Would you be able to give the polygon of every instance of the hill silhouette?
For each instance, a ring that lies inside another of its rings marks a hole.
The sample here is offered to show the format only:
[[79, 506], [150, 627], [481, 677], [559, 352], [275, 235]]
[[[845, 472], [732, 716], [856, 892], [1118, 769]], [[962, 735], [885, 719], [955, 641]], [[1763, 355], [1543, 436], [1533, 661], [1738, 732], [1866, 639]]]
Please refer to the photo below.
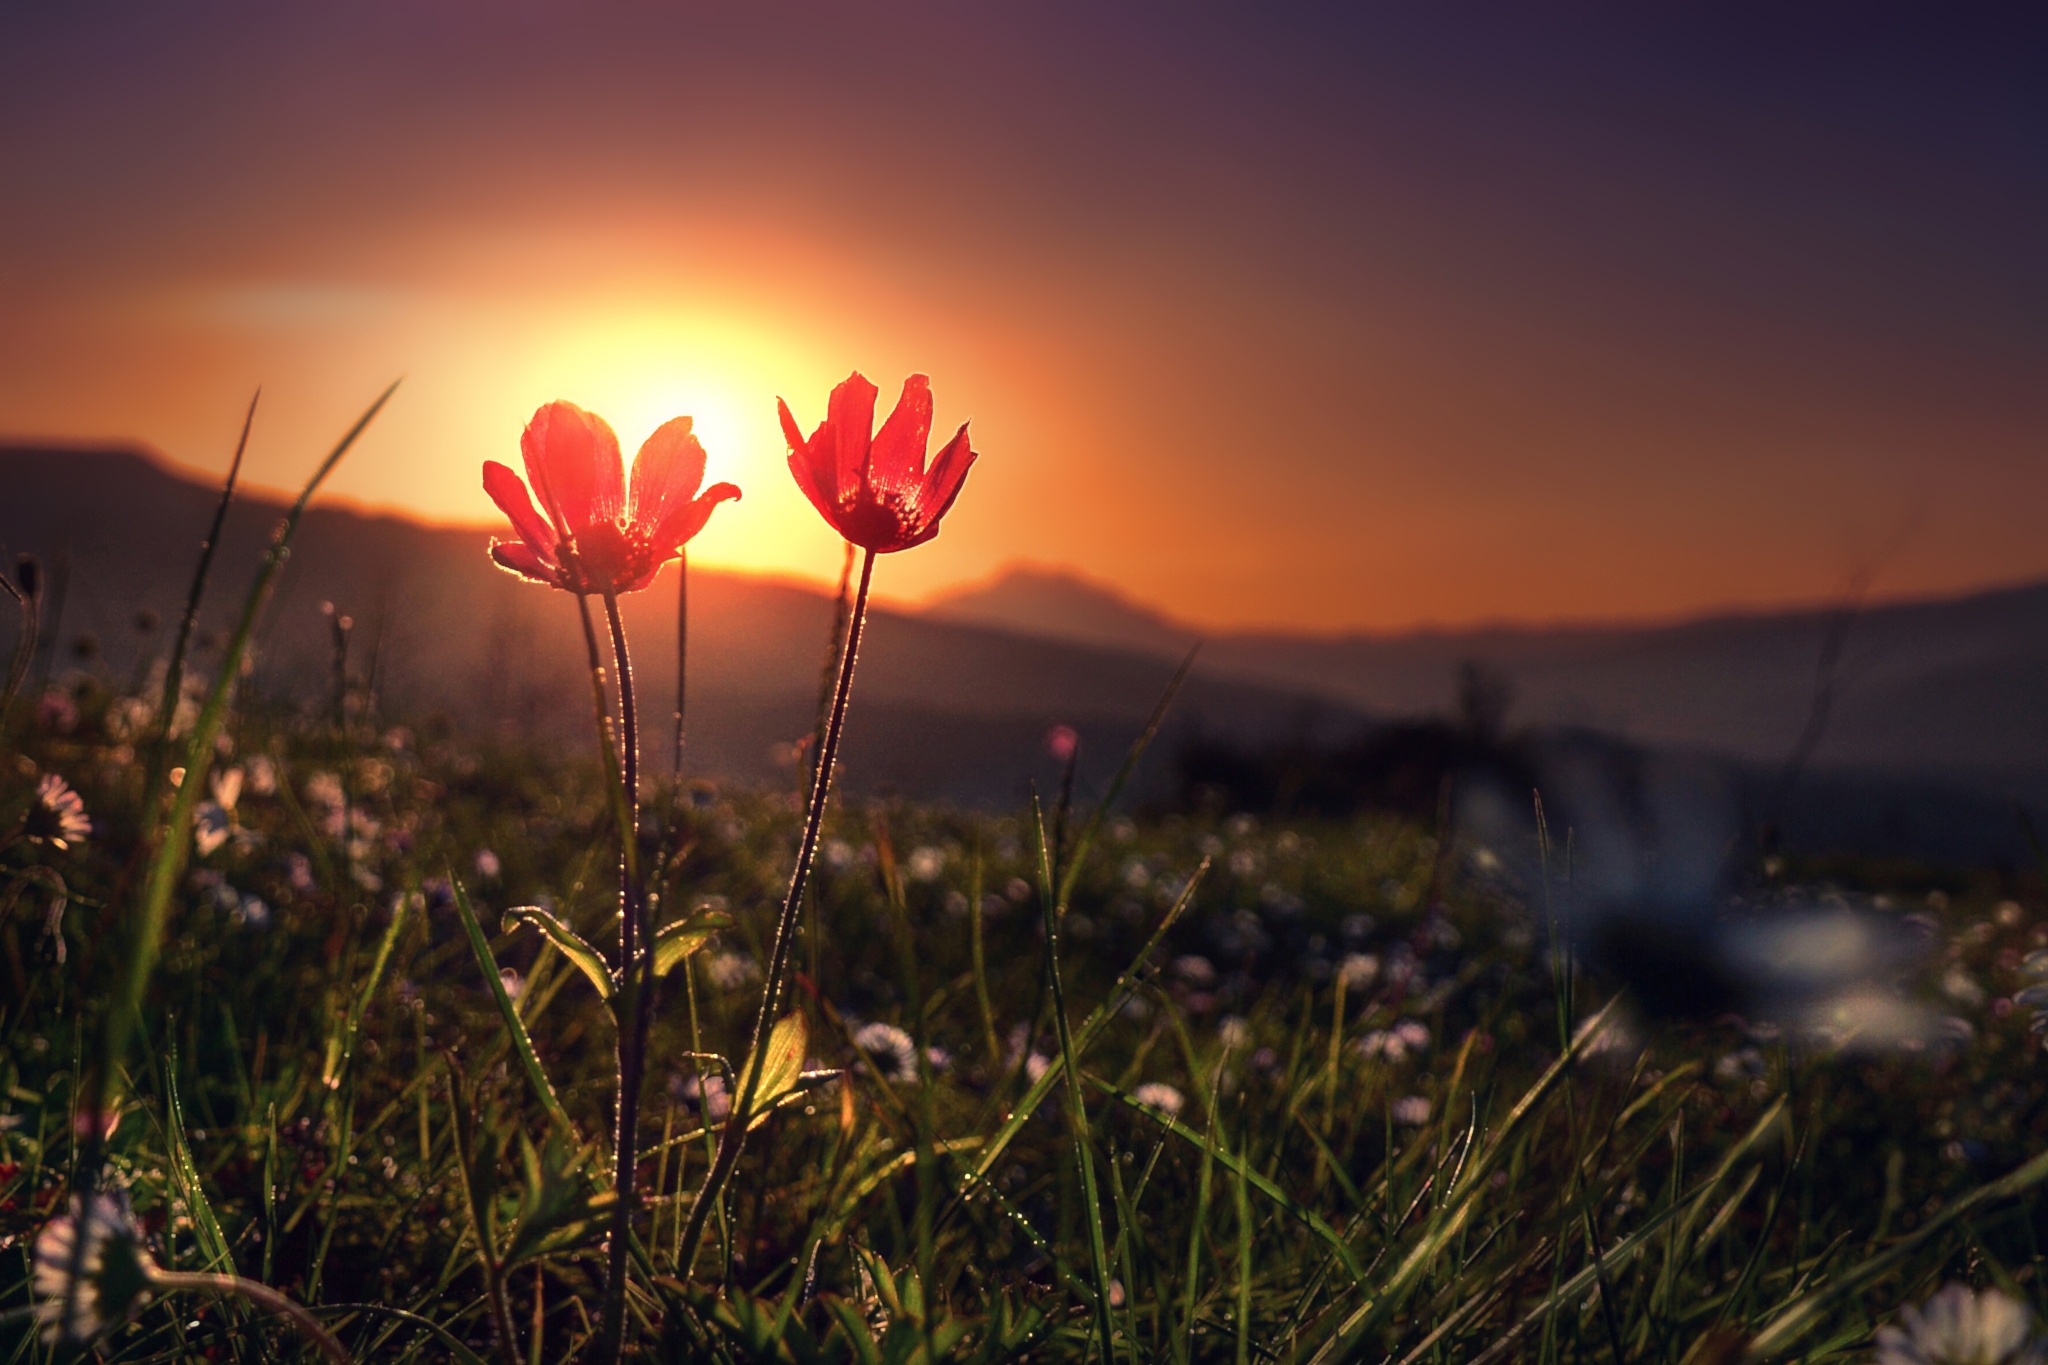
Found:
[[[1176, 792], [1175, 756], [1195, 749], [1303, 753], [1365, 743], [1395, 722], [1450, 711], [1461, 666], [1476, 659], [1508, 686], [1510, 727], [1526, 736], [1595, 731], [1645, 747], [1724, 760], [1754, 791], [1769, 788], [1809, 719], [1829, 611], [1802, 611], [1649, 626], [1516, 628], [1321, 637], [1271, 632], [1224, 633], [1209, 639], [1147, 774], [1154, 797]], [[1029, 569], [943, 597], [921, 612], [875, 611], [843, 754], [853, 790], [1002, 803], [1059, 780], [1043, 738], [1058, 723], [1082, 732], [1084, 784], [1100, 785], [1144, 722], [1194, 631], [1105, 587], [1056, 570]], [[1970, 861], [2024, 857], [2013, 803], [2048, 811], [2048, 584], [1869, 608], [1852, 621], [1830, 718], [1783, 820], [1792, 844]], [[492, 532], [315, 503], [268, 609], [252, 686], [277, 697], [320, 698], [332, 668], [323, 601], [355, 618], [357, 668], [374, 663], [377, 697], [392, 715], [441, 715], [469, 732], [558, 745], [587, 745], [591, 721], [582, 637], [570, 599], [497, 571], [484, 553]], [[137, 612], [174, 620], [218, 489], [138, 448], [0, 444], [0, 551], [37, 553], [64, 587], [52, 664], [60, 673], [78, 636], [94, 637], [97, 669], [117, 683], [135, 678], [167, 644], [168, 626], [137, 632]], [[834, 606], [829, 593], [807, 584], [700, 568], [691, 570], [690, 771], [765, 782], [790, 781], [790, 744], [810, 732]], [[675, 674], [674, 572], [625, 601], [651, 770], [665, 771]], [[201, 628], [228, 622], [284, 508], [277, 495], [249, 492], [230, 511]]]
[[[587, 743], [592, 721], [583, 641], [571, 599], [499, 571], [486, 556], [490, 530], [434, 525], [317, 502], [307, 513], [267, 613], [253, 685], [274, 693], [318, 697], [332, 666], [324, 601], [355, 619], [354, 656], [364, 666], [374, 650], [377, 696], [393, 714], [439, 713], [470, 729], [557, 743]], [[844, 754], [850, 781], [858, 788], [974, 800], [1014, 798], [1028, 779], [1058, 780], [1042, 741], [1050, 726], [1072, 724], [1084, 737], [1085, 773], [1099, 778], [1141, 728], [1174, 669], [1149, 655], [1034, 639], [879, 609], [872, 613]], [[167, 646], [168, 626], [144, 635], [133, 628], [138, 611], [175, 621], [219, 489], [173, 470], [143, 449], [0, 444], [0, 550], [36, 553], [63, 584], [61, 646], [91, 634], [103, 673], [125, 679]], [[693, 567], [690, 580], [689, 747], [691, 769], [771, 782], [787, 775], [787, 744], [811, 732], [834, 606], [830, 593], [793, 582]], [[1359, 711], [1293, 690], [1199, 675], [1184, 689], [1174, 722], [1252, 739], [1305, 724], [1362, 725]], [[649, 590], [623, 599], [651, 764], [667, 756], [676, 665], [674, 569]], [[229, 622], [285, 507], [275, 494], [238, 494], [225, 525], [201, 629]]]
[[[1304, 689], [1385, 717], [1441, 713], [1460, 663], [1478, 659], [1509, 681], [1516, 720], [1525, 725], [1589, 727], [1649, 744], [1709, 750], [1754, 763], [1779, 763], [1792, 751], [1811, 715], [1823, 645], [1843, 610], [1825, 609], [1718, 616], [1651, 626], [1496, 627], [1383, 635], [1316, 636], [1267, 632], [1216, 632], [1204, 640], [1203, 664], [1217, 673], [1272, 686]], [[1828, 721], [1813, 758], [1817, 763], [1902, 773], [2029, 774], [2048, 771], [2048, 582], [1940, 600], [1876, 604], [1852, 612]], [[1028, 565], [936, 599], [926, 610], [934, 618], [1167, 656], [1185, 650], [1201, 633], [1101, 585], [1064, 573]]]

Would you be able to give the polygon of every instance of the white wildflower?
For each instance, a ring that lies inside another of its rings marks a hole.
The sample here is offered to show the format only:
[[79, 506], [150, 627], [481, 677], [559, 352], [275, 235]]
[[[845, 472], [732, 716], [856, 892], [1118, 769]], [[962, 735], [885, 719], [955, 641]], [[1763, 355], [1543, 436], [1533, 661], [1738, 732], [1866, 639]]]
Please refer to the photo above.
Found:
[[214, 800], [200, 802], [194, 813], [194, 839], [196, 852], [200, 858], [207, 857], [226, 843], [232, 831], [233, 819], [230, 810]]
[[73, 1196], [70, 1212], [49, 1222], [37, 1236], [33, 1249], [33, 1291], [36, 1318], [48, 1343], [83, 1343], [124, 1322], [150, 1299], [154, 1266], [146, 1254], [124, 1198], [96, 1193], [88, 1201]]
[[1380, 962], [1376, 955], [1354, 952], [1346, 955], [1338, 965], [1336, 974], [1339, 981], [1347, 991], [1364, 990], [1372, 984], [1379, 974]]
[[1430, 1099], [1422, 1096], [1407, 1096], [1393, 1100], [1389, 1106], [1390, 1115], [1394, 1124], [1402, 1126], [1421, 1126], [1429, 1121], [1432, 1111]]
[[1900, 1325], [1884, 1327], [1877, 1332], [1874, 1365], [2042, 1365], [2048, 1344], [2032, 1334], [2032, 1309], [1994, 1288], [1977, 1295], [1962, 1284], [1950, 1283], [1919, 1307], [1908, 1307], [1900, 1314]]
[[46, 842], [60, 850], [89, 837], [91, 826], [82, 799], [63, 778], [54, 773], [45, 773], [37, 783], [35, 804], [31, 807], [25, 830], [31, 841]]
[[1132, 1093], [1132, 1099], [1139, 1104], [1158, 1111], [1169, 1117], [1177, 1117], [1184, 1106], [1184, 1095], [1176, 1088], [1163, 1082], [1148, 1082], [1137, 1087]]
[[733, 951], [722, 951], [711, 955], [705, 962], [706, 972], [713, 985], [722, 990], [737, 990], [759, 977], [759, 967], [749, 958]]
[[862, 1026], [853, 1035], [854, 1044], [870, 1057], [884, 1078], [899, 1083], [914, 1082], [918, 1077], [916, 1046], [910, 1035], [898, 1026], [883, 1022], [873, 1022]]

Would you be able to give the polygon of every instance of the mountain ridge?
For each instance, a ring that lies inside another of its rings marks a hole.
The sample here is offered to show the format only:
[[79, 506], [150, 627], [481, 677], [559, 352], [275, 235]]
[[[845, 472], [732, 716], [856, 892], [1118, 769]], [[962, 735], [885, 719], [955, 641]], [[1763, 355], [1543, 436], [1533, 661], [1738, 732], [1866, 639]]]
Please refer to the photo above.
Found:
[[[1656, 743], [1698, 745], [1758, 762], [1787, 754], [1813, 711], [1824, 641], [1846, 617], [1846, 646], [1833, 688], [1850, 700], [1832, 735], [1835, 760], [1906, 769], [2029, 768], [2048, 762], [2048, 581], [2001, 585], [1956, 595], [1769, 611], [1722, 611], [1661, 623], [1500, 624], [1396, 633], [1301, 633], [1266, 629], [1199, 633], [1122, 593], [1065, 571], [1029, 564], [936, 600], [926, 611], [941, 619], [1163, 654], [1180, 652], [1199, 640], [1206, 665], [1229, 676], [1298, 687], [1384, 714], [1413, 715], [1442, 710], [1456, 670], [1469, 659], [1506, 674], [1518, 693], [1521, 719], [1546, 725], [1592, 725]], [[1992, 706], [1974, 732], [1955, 714], [1964, 697], [1990, 688]], [[1068, 608], [1080, 628], [1064, 628], [1052, 605]], [[1933, 711], [1922, 723], [1900, 712]]]
[[[1827, 612], [1727, 615], [1651, 627], [1511, 628], [1387, 637], [1244, 632], [1206, 641], [1162, 749], [1195, 732], [1253, 744], [1350, 735], [1391, 718], [1441, 715], [1452, 709], [1459, 667], [1474, 658], [1507, 679], [1514, 697], [1510, 727], [1533, 730], [1594, 729], [1654, 748], [1714, 754], [1767, 771], [1784, 763], [1812, 715]], [[283, 694], [327, 674], [331, 650], [318, 603], [327, 599], [357, 616], [359, 641], [380, 640], [380, 691], [395, 704], [517, 736], [585, 744], [590, 720], [580, 632], [560, 595], [514, 579], [487, 561], [487, 527], [446, 527], [317, 500], [268, 612], [255, 684]], [[976, 800], [1005, 799], [1058, 778], [1042, 741], [1053, 724], [1081, 728], [1087, 765], [1104, 765], [1141, 729], [1183, 650], [1171, 621], [1148, 641], [1115, 634], [1145, 607], [1115, 593], [1082, 621], [1094, 640], [1049, 638], [1046, 618], [1008, 619], [963, 593], [921, 610], [876, 608], [847, 745], [855, 786]], [[2026, 585], [1946, 599], [1872, 606], [1853, 622], [1814, 767], [1943, 780], [1999, 800], [2048, 771], [2048, 585]], [[174, 620], [217, 490], [134, 449], [0, 445], [0, 549], [35, 551], [68, 584], [61, 633], [96, 635], [109, 675], [132, 671], [161, 643], [130, 628], [138, 607]], [[752, 780], [781, 781], [789, 742], [811, 731], [833, 609], [830, 592], [796, 581], [692, 568], [690, 762]], [[675, 650], [673, 576], [623, 602], [647, 709], [650, 743], [666, 744]], [[282, 506], [266, 492], [249, 492], [229, 513], [205, 621], [217, 628], [259, 560]], [[1096, 586], [1040, 568], [1055, 601], [1081, 602]]]

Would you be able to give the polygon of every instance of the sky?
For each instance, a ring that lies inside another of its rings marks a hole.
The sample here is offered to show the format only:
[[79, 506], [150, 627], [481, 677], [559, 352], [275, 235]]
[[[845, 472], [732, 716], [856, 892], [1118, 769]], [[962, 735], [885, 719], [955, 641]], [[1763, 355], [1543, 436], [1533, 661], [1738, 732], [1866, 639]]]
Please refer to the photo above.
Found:
[[1074, 569], [1197, 624], [1343, 631], [1502, 621], [1639, 620], [1825, 600], [1864, 573], [1884, 596], [1928, 595], [2048, 576], [2048, 10], [1850, 3], [1312, 5], [942, 0], [929, 3], [361, 0], [333, 5], [0, 2], [0, 438], [139, 441], [194, 470], [224, 471], [251, 392], [262, 388], [247, 477], [292, 488], [385, 383], [404, 384], [330, 485], [335, 497], [439, 520], [489, 521], [480, 462], [514, 459], [521, 426], [540, 403], [564, 397], [609, 417], [631, 451], [663, 419], [692, 414], [719, 477], [746, 490], [693, 545], [693, 562], [816, 578], [836, 575], [841, 548], [789, 481], [773, 401], [783, 395], [809, 429], [833, 384], [858, 368], [891, 395], [913, 370], [931, 375], [940, 430], [969, 419], [980, 460], [939, 538], [884, 565], [882, 594], [911, 602], [1025, 561]]

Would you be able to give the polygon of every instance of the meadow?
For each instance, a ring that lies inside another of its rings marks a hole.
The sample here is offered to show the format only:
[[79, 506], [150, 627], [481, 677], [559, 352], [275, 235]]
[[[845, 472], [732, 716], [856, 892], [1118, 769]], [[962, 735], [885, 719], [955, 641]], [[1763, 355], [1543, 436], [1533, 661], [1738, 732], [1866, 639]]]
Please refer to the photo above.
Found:
[[[265, 582], [208, 649], [192, 634], [136, 679], [70, 666], [35, 688], [9, 675], [0, 830], [0, 1358], [141, 1360], [1352, 1361], [2031, 1360], [2015, 1305], [2035, 1295], [2048, 1107], [2028, 990], [2048, 939], [2036, 887], [1897, 869], [1773, 866], [1750, 879], [1761, 899], [1855, 899], [1923, 944], [1905, 985], [1944, 1016], [1936, 1035], [1855, 1048], [1734, 1015], [1658, 1020], [1577, 958], [1556, 931], [1576, 892], [1567, 830], [1533, 886], [1491, 851], [1395, 816], [1297, 823], [1245, 812], [1125, 809], [1119, 788], [1048, 791], [1009, 813], [835, 796], [825, 781], [853, 683], [864, 573], [810, 751], [823, 757], [786, 790], [734, 789], [671, 767], [592, 624], [594, 757], [524, 750], [427, 717], [383, 715], [337, 620], [334, 676], [298, 700], [238, 688]], [[623, 560], [604, 584], [565, 534], [514, 565], [590, 611], [646, 567]], [[1944, 1313], [1998, 1353], [1940, 1354]], [[9, 585], [33, 635], [34, 571]]]

